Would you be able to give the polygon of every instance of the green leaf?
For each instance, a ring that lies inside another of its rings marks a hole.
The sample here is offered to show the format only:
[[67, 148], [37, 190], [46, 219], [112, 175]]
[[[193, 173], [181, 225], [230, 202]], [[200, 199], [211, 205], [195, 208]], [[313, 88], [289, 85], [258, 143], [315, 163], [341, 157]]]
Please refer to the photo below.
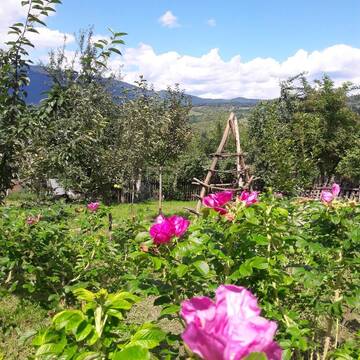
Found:
[[246, 277], [252, 275], [253, 271], [253, 269], [249, 262], [250, 261], [245, 261], [239, 268], [239, 275], [243, 276], [241, 277]]
[[209, 266], [206, 261], [200, 260], [198, 261], [196, 261], [193, 265], [199, 273], [203, 276], [207, 276], [209, 274], [210, 268], [209, 270]]
[[266, 357], [265, 353], [259, 353], [257, 352], [255, 353], [256, 352], [252, 353], [245, 358], [245, 360], [267, 360], [267, 355]]
[[140, 300], [141, 299], [137, 296], [128, 292], [118, 292], [120, 293], [113, 294], [109, 294], [105, 303], [105, 307], [109, 308], [120, 309], [128, 310], [131, 309], [132, 305]]
[[122, 55], [121, 51], [119, 49], [112, 47], [110, 47], [109, 50], [110, 51], [117, 54]]
[[92, 346], [93, 345], [98, 341], [99, 337], [96, 331], [94, 331], [90, 334], [92, 335], [86, 339], [88, 340], [86, 341], [89, 346]]
[[161, 329], [157, 327], [152, 324], [144, 324], [132, 337], [128, 346], [138, 345], [144, 348], [151, 349], [159, 345], [161, 341], [165, 339], [166, 335], [165, 334]]
[[142, 231], [144, 232], [140, 232], [136, 235], [135, 240], [136, 242], [141, 243], [146, 241], [152, 238], [150, 237], [149, 233], [149, 232]]
[[59, 333], [54, 330], [50, 328], [40, 331], [38, 334], [33, 340], [33, 345], [38, 346], [55, 341], [57, 341], [59, 337]]
[[124, 44], [126, 43], [122, 40], [112, 40], [111, 43], [114, 44]]
[[87, 351], [85, 352], [80, 354], [74, 359], [77, 360], [94, 360], [99, 358], [100, 354], [96, 352], [91, 352]]
[[180, 309], [180, 306], [178, 305], [170, 305], [170, 306], [163, 308], [160, 314], [161, 316], [166, 315], [171, 315], [175, 313], [179, 313]]
[[264, 257], [255, 257], [250, 260], [250, 264], [253, 268], [260, 269], [267, 269], [269, 265], [267, 259]]
[[180, 278], [181, 278], [187, 273], [189, 268], [188, 266], [184, 264], [181, 264], [175, 268], [176, 275]]
[[61, 360], [67, 360], [72, 359], [75, 354], [76, 354], [78, 350], [78, 346], [76, 345], [72, 345], [74, 346], [69, 346], [64, 350], [62, 354], [58, 359]]
[[258, 235], [254, 235], [250, 238], [255, 241], [257, 245], [264, 246], [268, 245], [268, 241], [267, 237], [263, 235], [257, 234]]
[[36, 352], [36, 356], [44, 355], [49, 354], [61, 354], [67, 344], [66, 337], [63, 335], [61, 339], [56, 343], [50, 343], [42, 345], [38, 348]]
[[84, 315], [81, 311], [77, 310], [65, 310], [55, 315], [53, 319], [53, 325], [54, 323], [56, 329], [61, 329], [67, 326], [72, 319], [72, 325], [71, 329], [76, 326], [83, 320], [86, 319]]
[[120, 320], [124, 319], [123, 318], [123, 316], [121, 312], [114, 309], [108, 309], [106, 313], [107, 313], [107, 315], [114, 317]]
[[82, 288], [78, 288], [78, 289], [73, 290], [74, 295], [80, 300], [89, 301], [94, 301], [96, 295], [92, 292], [86, 289]]
[[150, 355], [149, 350], [140, 346], [134, 346], [123, 349], [122, 351], [114, 353], [113, 358], [111, 359], [116, 360], [148, 360], [150, 359]]
[[90, 334], [93, 329], [93, 326], [85, 321], [81, 323], [77, 330], [75, 334], [76, 341], [80, 342], [81, 341], [82, 341]]

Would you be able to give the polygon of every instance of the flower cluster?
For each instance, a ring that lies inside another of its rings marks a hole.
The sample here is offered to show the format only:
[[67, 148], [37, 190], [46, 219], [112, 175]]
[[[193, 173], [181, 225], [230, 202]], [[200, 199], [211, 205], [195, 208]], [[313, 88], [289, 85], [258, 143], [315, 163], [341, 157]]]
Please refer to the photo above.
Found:
[[249, 206], [253, 204], [258, 202], [258, 192], [254, 191], [249, 192], [247, 191], [243, 191], [238, 198], [241, 201], [247, 206]]
[[218, 212], [219, 214], [223, 215], [227, 213], [227, 211], [223, 206], [232, 200], [233, 195], [233, 191], [225, 191], [217, 193], [211, 194], [203, 198], [202, 202], [205, 207], [211, 208]]
[[187, 346], [203, 360], [240, 360], [254, 352], [264, 352], [269, 360], [281, 360], [282, 350], [273, 339], [277, 328], [277, 324], [260, 316], [261, 311], [258, 306], [256, 297], [245, 288], [233, 285], [222, 285], [216, 290], [216, 302], [207, 297], [195, 297], [181, 303], [181, 314], [187, 325], [182, 337]]
[[98, 203], [100, 202], [92, 202], [87, 205], [88, 210], [92, 212], [96, 212], [98, 209], [100, 204]]
[[175, 215], [168, 218], [164, 217], [163, 215], [159, 215], [156, 219], [154, 224], [150, 227], [150, 235], [153, 239], [153, 242], [157, 245], [167, 243], [174, 237], [181, 237], [187, 230], [189, 226], [190, 222], [186, 219], [180, 216]]
[[[218, 212], [219, 214], [223, 215], [228, 214], [228, 210], [223, 206], [232, 200], [233, 196], [233, 191], [224, 191], [222, 192], [210, 194], [203, 198], [202, 202], [205, 207], [211, 208]], [[247, 206], [249, 206], [257, 202], [258, 202], [258, 192], [254, 191], [249, 192], [247, 191], [243, 191], [237, 199], [242, 202]]]
[[340, 192], [340, 186], [336, 183], [335, 182], [332, 186], [331, 191], [329, 191], [323, 190], [321, 193], [320, 198], [323, 202], [328, 204], [332, 202], [339, 194]]

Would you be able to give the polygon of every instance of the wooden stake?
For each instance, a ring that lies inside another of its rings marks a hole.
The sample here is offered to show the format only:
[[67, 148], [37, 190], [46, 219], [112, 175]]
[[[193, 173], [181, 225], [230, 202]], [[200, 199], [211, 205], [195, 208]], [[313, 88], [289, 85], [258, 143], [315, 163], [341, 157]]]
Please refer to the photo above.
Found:
[[162, 214], [162, 166], [160, 166], [159, 169], [159, 203], [158, 207], [159, 205], [158, 212], [160, 214]]
[[[216, 152], [220, 153], [222, 152], [224, 148], [229, 134], [230, 128], [229, 119], [226, 126], [226, 127], [224, 131], [222, 139], [220, 143]], [[214, 157], [210, 166], [210, 168], [208, 172], [204, 181], [204, 184], [208, 185], [211, 179], [213, 172], [214, 171], [218, 161], [218, 157]], [[203, 186], [200, 192], [200, 197], [202, 198], [205, 196], [206, 192], [206, 186]], [[197, 204], [196, 210], [199, 214], [201, 206], [202, 202], [200, 199]]]
[[[192, 183], [202, 186], [199, 197], [199, 200], [196, 207], [196, 212], [199, 213], [202, 204], [202, 200], [206, 194], [208, 189], [222, 191], [227, 190], [235, 192], [249, 188], [254, 178], [249, 176], [249, 170], [245, 163], [244, 155], [241, 149], [238, 121], [234, 113], [232, 112], [229, 117], [220, 143], [216, 152], [212, 154], [213, 158], [204, 181], [194, 178]], [[233, 184], [211, 184], [212, 175], [217, 172], [231, 172], [236, 174], [236, 182], [234, 183], [234, 189], [225, 188]], [[236, 156], [236, 170], [216, 170], [216, 166], [220, 158], [233, 157], [231, 156]], [[224, 153], [223, 151], [230, 133], [230, 130], [234, 136], [236, 147], [236, 153]]]

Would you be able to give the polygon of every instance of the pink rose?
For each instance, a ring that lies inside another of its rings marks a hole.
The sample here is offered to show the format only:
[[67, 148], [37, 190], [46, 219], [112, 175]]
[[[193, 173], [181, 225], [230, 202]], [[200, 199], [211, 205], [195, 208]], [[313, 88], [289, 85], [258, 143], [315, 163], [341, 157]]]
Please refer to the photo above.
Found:
[[174, 230], [174, 234], [176, 237], [180, 237], [186, 232], [188, 227], [189, 227], [190, 221], [180, 216], [174, 215], [170, 217], [169, 216], [168, 220], [173, 226]]
[[151, 227], [149, 232], [153, 240], [156, 245], [167, 243], [174, 237], [180, 237], [185, 234], [190, 223], [188, 220], [180, 216], [175, 215], [167, 218], [162, 215], [160, 215], [155, 219], [155, 223]]
[[261, 311], [258, 306], [256, 297], [245, 288], [233, 285], [222, 285], [217, 289], [215, 302], [207, 297], [195, 297], [181, 303], [181, 314], [187, 325], [182, 337], [187, 346], [202, 359], [207, 360], [241, 360], [253, 352], [264, 352], [269, 360], [281, 360], [282, 351], [278, 344], [273, 340], [277, 327], [276, 323], [260, 316]]
[[205, 207], [211, 208], [218, 212], [219, 214], [223, 215], [227, 213], [227, 211], [223, 206], [228, 203], [232, 199], [233, 195], [233, 191], [224, 191], [222, 192], [210, 194], [207, 196], [203, 198], [202, 202]]
[[332, 186], [331, 191], [322, 190], [320, 197], [321, 201], [328, 204], [330, 203], [339, 195], [340, 191], [340, 186], [336, 183], [335, 182]]
[[95, 212], [98, 210], [100, 204], [98, 203], [100, 202], [92, 202], [88, 204], [87, 207], [90, 210], [88, 211]]
[[242, 191], [242, 192], [238, 198], [241, 201], [247, 206], [249, 206], [253, 204], [258, 202], [258, 192], [254, 191], [250, 192], [246, 191]]

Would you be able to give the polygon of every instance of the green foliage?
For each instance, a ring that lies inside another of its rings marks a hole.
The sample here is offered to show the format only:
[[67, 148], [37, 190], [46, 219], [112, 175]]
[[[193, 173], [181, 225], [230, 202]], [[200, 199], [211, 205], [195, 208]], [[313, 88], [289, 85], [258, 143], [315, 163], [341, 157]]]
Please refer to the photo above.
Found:
[[345, 154], [345, 155], [340, 161], [337, 167], [337, 173], [341, 174], [346, 180], [351, 181], [358, 183], [360, 182], [360, 140], [358, 140], [353, 147], [348, 149]]
[[[138, 88], [132, 93], [125, 93], [124, 98], [114, 99], [108, 91], [107, 86], [113, 79], [103, 77], [106, 64], [105, 59], [100, 66], [97, 59], [110, 56], [104, 42], [93, 43], [91, 29], [89, 33], [81, 33], [79, 48], [81, 69], [77, 73], [71, 68], [63, 70], [66, 62], [63, 50], [57, 55], [52, 55], [48, 70], [55, 84], [40, 107], [38, 113], [38, 123], [34, 131], [32, 146], [28, 148], [23, 168], [24, 177], [31, 179], [30, 185], [37, 190], [47, 178], [58, 178], [65, 187], [69, 187], [84, 194], [88, 197], [102, 197], [106, 202], [112, 199], [114, 184], [124, 190], [134, 188], [135, 181], [141, 184], [141, 179], [147, 175], [152, 168], [171, 163], [182, 153], [190, 136], [187, 118], [189, 106], [183, 93], [176, 87], [165, 91], [161, 97], [153, 92], [148, 86], [145, 80], [140, 79]], [[118, 38], [123, 33], [115, 33], [111, 43], [118, 44]]]
[[[300, 76], [283, 83], [280, 99], [259, 104], [255, 109], [249, 119], [250, 148], [249, 150], [251, 161], [255, 167], [255, 172], [260, 178], [262, 183], [282, 191], [295, 192], [309, 186], [315, 181], [322, 183], [330, 180], [334, 175], [354, 182], [358, 180], [358, 174], [356, 166], [356, 152], [360, 131], [360, 117], [348, 107], [347, 95], [352, 88], [346, 83], [336, 89], [332, 80], [326, 76], [313, 87], [306, 81], [304, 77]], [[300, 79], [300, 85], [295, 84]]]
[[[359, 261], [360, 207], [354, 203], [335, 201], [329, 206], [317, 201], [297, 199], [287, 200], [264, 194], [258, 204], [246, 207], [239, 201], [229, 206], [229, 212], [234, 218], [230, 221], [212, 210], [204, 209], [202, 217], [193, 220], [186, 236], [167, 245], [154, 246], [148, 233], [149, 222], [133, 220], [117, 225], [111, 235], [105, 230], [107, 209], [102, 206], [96, 214], [76, 208], [75, 212], [65, 208], [54, 208], [43, 213], [39, 221], [31, 225], [25, 224], [26, 216], [24, 210], [3, 208], [0, 235], [2, 292], [12, 291], [27, 298], [41, 300], [43, 306], [65, 309], [54, 318], [52, 327], [48, 329], [38, 346], [41, 351], [69, 351], [76, 347], [80, 351], [97, 352], [116, 351], [137, 352], [143, 357], [147, 351], [132, 347], [144, 345], [132, 342], [137, 339], [136, 331], [147, 332], [147, 328], [134, 326], [133, 319], [124, 315], [130, 306], [127, 302], [119, 301], [121, 316], [116, 312], [111, 299], [119, 299], [100, 288], [117, 293], [121, 290], [145, 298], [151, 295], [156, 297], [153, 305], [162, 307], [154, 326], [160, 326], [166, 319], [180, 324], [179, 311], [181, 301], [197, 295], [212, 296], [214, 290], [221, 284], [235, 284], [247, 287], [258, 297], [265, 317], [278, 322], [277, 340], [285, 352], [285, 359], [299, 359], [323, 354], [325, 337], [330, 336], [329, 356], [356, 359], [356, 329], [359, 319], [359, 306], [360, 266]], [[162, 338], [167, 344], [152, 351], [162, 359], [183, 354], [178, 331]], [[70, 329], [72, 316], [77, 321], [86, 321], [83, 327], [76, 327], [85, 338]], [[84, 302], [81, 310], [75, 309], [73, 293]], [[89, 344], [87, 338], [97, 331], [97, 343]], [[333, 343], [336, 337], [338, 342], [336, 350]], [[33, 210], [33, 217], [40, 212]]]
[[150, 359], [150, 349], [156, 348], [165, 338], [165, 334], [157, 327], [149, 322], [137, 327], [126, 324], [125, 314], [139, 298], [131, 293], [123, 291], [111, 294], [102, 289], [97, 294], [83, 288], [79, 288], [73, 291], [78, 300], [82, 302], [81, 310], [65, 310], [55, 315], [52, 320], [52, 325], [38, 333], [32, 342], [37, 348], [35, 359], [50, 359], [55, 356], [64, 359], [133, 359], [143, 360]]
[[29, 84], [29, 80], [27, 76], [28, 67], [31, 62], [28, 58], [28, 47], [35, 47], [28, 38], [28, 33], [38, 33], [37, 29], [39, 25], [47, 26], [39, 17], [46, 16], [55, 11], [54, 6], [62, 2], [58, 0], [29, 0], [20, 2], [27, 10], [27, 15], [24, 22], [14, 24], [10, 27], [8, 32], [13, 38], [6, 42], [7, 50], [0, 50], [0, 169], [0, 201], [5, 197], [6, 190], [10, 188], [14, 179], [18, 176], [19, 166], [18, 162], [20, 154], [27, 140], [29, 133], [29, 128], [33, 120], [29, 113], [24, 101], [27, 94], [24, 90], [24, 86]]

